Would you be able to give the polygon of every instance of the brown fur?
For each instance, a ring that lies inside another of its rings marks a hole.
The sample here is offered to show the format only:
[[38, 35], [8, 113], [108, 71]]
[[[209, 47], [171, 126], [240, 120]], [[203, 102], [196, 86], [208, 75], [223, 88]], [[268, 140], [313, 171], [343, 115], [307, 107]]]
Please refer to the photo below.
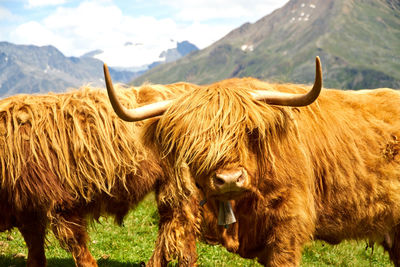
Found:
[[[45, 266], [44, 242], [46, 229], [49, 225], [64, 248], [71, 252], [77, 266], [98, 266], [86, 246], [88, 238], [86, 228], [88, 219], [97, 219], [104, 215], [113, 215], [117, 223], [121, 224], [124, 217], [147, 193], [160, 186], [166, 178], [159, 161], [139, 142], [140, 123], [133, 124], [124, 122], [115, 115], [104, 91], [86, 88], [62, 94], [34, 95], [19, 95], [0, 100], [0, 215], [0, 232], [16, 227], [20, 230], [28, 246], [27, 266]], [[122, 101], [128, 106], [137, 106], [135, 99], [140, 103], [158, 101], [188, 90], [187, 84], [176, 84], [168, 87], [164, 86], [149, 85], [141, 88], [120, 90]]]
[[[273, 106], [250, 99], [249, 91], [255, 89], [278, 91], [294, 93], [303, 93], [309, 90], [308, 86], [288, 84], [267, 84], [254, 78], [225, 80], [180, 96], [159, 120], [155, 120], [147, 126], [145, 137], [147, 143], [158, 155], [166, 157], [170, 170], [177, 178], [169, 183], [171, 195], [168, 201], [175, 204], [188, 200], [196, 191], [194, 181], [200, 186], [205, 197], [214, 184], [208, 182], [217, 168], [231, 165], [244, 167], [249, 174], [250, 184], [247, 192], [234, 202], [234, 210], [238, 221], [236, 234], [234, 229], [227, 235], [232, 239], [225, 246], [247, 258], [256, 258], [266, 266], [296, 266], [300, 264], [302, 245], [313, 239], [321, 239], [335, 244], [345, 239], [366, 239], [383, 244], [395, 265], [400, 267], [400, 163], [398, 139], [400, 135], [400, 93], [394, 90], [382, 89], [355, 92], [324, 89], [316, 102], [306, 107], [297, 108]], [[195, 180], [183, 177], [179, 167], [186, 162]], [[208, 207], [215, 215], [217, 204], [215, 199], [209, 199]], [[198, 222], [194, 219], [189, 219], [194, 225]], [[179, 212], [171, 205], [172, 212]]]

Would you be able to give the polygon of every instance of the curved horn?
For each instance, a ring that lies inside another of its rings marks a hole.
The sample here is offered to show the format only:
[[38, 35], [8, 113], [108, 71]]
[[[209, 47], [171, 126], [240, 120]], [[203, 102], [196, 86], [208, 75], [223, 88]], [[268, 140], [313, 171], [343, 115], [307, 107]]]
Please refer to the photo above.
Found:
[[104, 69], [104, 73], [107, 90], [110, 101], [114, 110], [119, 117], [123, 120], [131, 122], [134, 121], [140, 121], [149, 118], [157, 116], [163, 114], [170, 105], [172, 101], [168, 100], [150, 104], [146, 105], [133, 109], [128, 109], [123, 106], [119, 101], [115, 90], [112, 83], [108, 68], [105, 63], [103, 67]]
[[308, 105], [314, 102], [318, 97], [321, 91], [322, 85], [322, 70], [320, 61], [319, 57], [316, 57], [316, 73], [314, 85], [312, 89], [308, 93], [304, 94], [293, 94], [287, 93], [266, 91], [258, 90], [252, 94], [256, 100], [260, 100], [272, 105], [291, 106], [295, 107]]

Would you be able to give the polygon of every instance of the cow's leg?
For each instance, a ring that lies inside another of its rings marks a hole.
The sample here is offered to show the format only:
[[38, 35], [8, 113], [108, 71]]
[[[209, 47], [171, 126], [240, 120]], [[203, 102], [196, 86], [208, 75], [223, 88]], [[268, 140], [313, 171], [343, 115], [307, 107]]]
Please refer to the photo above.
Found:
[[267, 244], [261, 255], [258, 255], [259, 262], [267, 266], [273, 267], [284, 266], [300, 266], [302, 248], [305, 243], [309, 241], [311, 234], [310, 226], [312, 225], [312, 221], [304, 220], [304, 221], [299, 218], [295, 219], [291, 218], [292, 219], [280, 220], [274, 220], [270, 222], [274, 227], [270, 228], [268, 232], [271, 233], [267, 237]]
[[79, 215], [73, 214], [67, 213], [69, 214], [57, 215], [54, 219], [52, 225], [52, 229], [55, 235], [58, 239], [63, 247], [71, 253], [74, 259], [76, 266], [81, 267], [96, 267], [98, 266], [95, 259], [91, 254], [87, 246], [87, 243], [89, 238], [87, 232], [87, 223], [85, 219]]
[[301, 256], [301, 246], [296, 247], [289, 243], [292, 241], [285, 242], [287, 241], [279, 240], [270, 245], [266, 246], [265, 250], [263, 251], [262, 255], [259, 256], [258, 261], [265, 266], [272, 267], [284, 266], [291, 267], [300, 266]]
[[393, 263], [395, 267], [400, 267], [400, 226], [396, 226], [390, 233], [388, 233], [384, 236], [384, 240], [382, 244], [384, 248], [389, 254], [390, 258]]
[[42, 220], [31, 219], [29, 223], [21, 222], [18, 224], [22, 225], [18, 227], [18, 228], [22, 235], [25, 241], [28, 248], [28, 252], [27, 267], [41, 267], [46, 266], [46, 261], [44, 248], [44, 244], [46, 228], [46, 223], [44, 219]]
[[190, 198], [174, 204], [162, 200], [170, 199], [170, 194], [167, 193], [167, 190], [157, 190], [156, 194], [157, 196], [158, 210], [160, 215], [158, 237], [157, 237], [155, 249], [151, 258], [146, 266], [153, 266], [157, 267], [166, 266], [170, 262], [175, 260], [178, 261], [178, 266], [197, 266], [196, 262], [197, 260], [196, 243], [197, 235], [200, 223], [200, 216], [198, 206], [198, 201], [194, 198]]
[[268, 246], [262, 256], [259, 257], [258, 261], [265, 266], [272, 267], [284, 266], [289, 267], [293, 267], [300, 266], [301, 256], [301, 248], [297, 248], [296, 250], [284, 248], [282, 244], [275, 244], [271, 246]]
[[[159, 207], [160, 218], [158, 235], [154, 252], [150, 260], [146, 266], [153, 266], [157, 267], [166, 266], [171, 261], [178, 260], [178, 266], [197, 266], [196, 239], [197, 234], [196, 225], [186, 216], [185, 211], [163, 207]], [[182, 209], [186, 209], [183, 206]], [[192, 219], [193, 215], [191, 215]]]

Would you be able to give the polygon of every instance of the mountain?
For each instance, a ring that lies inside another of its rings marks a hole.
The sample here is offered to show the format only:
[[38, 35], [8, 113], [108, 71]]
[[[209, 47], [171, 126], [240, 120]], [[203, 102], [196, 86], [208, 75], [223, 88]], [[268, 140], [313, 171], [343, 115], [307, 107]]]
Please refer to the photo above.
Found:
[[162, 52], [159, 57], [163, 59], [162, 61], [157, 61], [153, 62], [147, 66], [149, 70], [161, 64], [173, 62], [179, 59], [184, 57], [192, 52], [200, 50], [195, 45], [187, 41], [182, 41], [184, 42], [177, 42], [177, 46], [176, 48], [166, 49], [168, 50]]
[[67, 90], [70, 86], [75, 88], [89, 83], [95, 86], [103, 86], [104, 82], [102, 71], [102, 61], [89, 57], [65, 57], [59, 50], [52, 46], [17, 45], [6, 42], [0, 42], [0, 97], [21, 93], [45, 93], [50, 91], [57, 92], [61, 92]]
[[175, 61], [181, 58], [194, 51], [200, 50], [194, 45], [187, 41], [182, 41], [184, 42], [178, 42], [176, 48], [170, 49], [161, 53], [159, 57], [165, 58], [166, 63]]
[[[102, 53], [102, 50], [97, 50], [91, 51], [79, 57], [66, 57], [56, 48], [51, 46], [17, 45], [7, 42], [0, 42], [0, 98], [20, 93], [34, 93], [61, 92], [65, 91], [69, 88], [76, 88], [88, 84], [95, 86], [104, 87], [103, 62], [95, 57]], [[161, 61], [159, 62], [149, 62], [149, 65], [136, 70], [127, 68], [123, 68], [113, 67], [109, 68], [112, 79], [116, 82], [128, 83], [148, 70], [165, 62]], [[177, 43], [177, 47], [163, 52], [165, 59], [170, 62], [180, 58], [194, 50], [198, 50], [198, 48], [185, 40], [184, 42]]]
[[400, 1], [396, 0], [291, 0], [283, 7], [253, 23], [246, 23], [207, 48], [193, 53], [175, 62], [155, 67], [134, 80], [134, 84], [140, 84], [146, 81], [157, 83], [167, 83], [185, 81], [203, 84], [231, 77], [253, 76], [264, 80], [301, 83], [313, 83], [315, 69], [314, 56], [320, 56], [323, 65], [324, 87], [351, 89], [385, 87], [400, 88]]
[[[121, 69], [119, 70], [116, 68], [109, 67], [109, 69], [110, 75], [113, 81], [127, 84], [127, 83], [131, 82], [134, 78], [138, 77], [146, 72], [146, 70], [133, 71]], [[104, 82], [102, 86], [103, 88], [104, 86]]]

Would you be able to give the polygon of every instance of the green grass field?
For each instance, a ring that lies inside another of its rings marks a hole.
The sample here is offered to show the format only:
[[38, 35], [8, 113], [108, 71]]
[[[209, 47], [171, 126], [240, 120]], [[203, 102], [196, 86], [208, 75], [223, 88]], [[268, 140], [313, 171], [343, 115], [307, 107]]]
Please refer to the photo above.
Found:
[[[101, 219], [101, 223], [95, 223], [90, 229], [90, 249], [95, 258], [98, 259], [99, 266], [117, 267], [140, 266], [140, 262], [146, 262], [151, 256], [157, 233], [157, 226], [158, 216], [153, 193], [151, 194], [132, 212], [126, 218], [124, 227], [115, 226], [112, 219]], [[307, 245], [303, 251], [302, 266], [392, 266], [387, 255], [380, 246], [375, 246], [373, 253], [371, 248], [366, 248], [366, 242], [344, 242], [337, 246], [331, 246], [321, 242], [314, 242]], [[24, 241], [16, 229], [11, 232], [0, 233], [0, 266], [9, 267], [25, 266], [27, 251]], [[197, 245], [200, 266], [261, 266], [254, 260], [245, 260], [234, 254], [227, 252], [222, 246], [212, 246], [201, 243]], [[49, 233], [46, 251], [46, 256], [48, 260], [48, 266], [63, 267], [74, 265], [71, 255], [60, 248], [58, 242], [51, 233]]]

